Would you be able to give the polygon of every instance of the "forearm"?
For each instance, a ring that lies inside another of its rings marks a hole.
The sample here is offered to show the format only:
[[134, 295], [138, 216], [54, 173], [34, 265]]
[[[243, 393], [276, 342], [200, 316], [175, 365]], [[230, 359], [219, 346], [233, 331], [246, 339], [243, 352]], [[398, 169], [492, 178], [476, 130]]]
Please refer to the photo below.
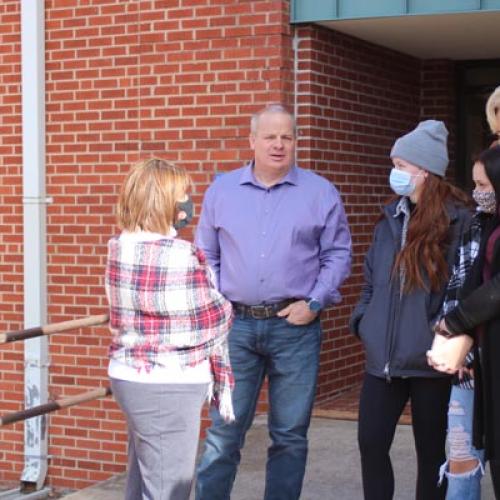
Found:
[[205, 200], [199, 223], [196, 230], [195, 243], [203, 252], [215, 276], [216, 287], [219, 288], [220, 280], [220, 249], [218, 236], [218, 232], [214, 226], [212, 213], [207, 200]]
[[459, 302], [458, 306], [444, 317], [446, 325], [449, 331], [454, 334], [458, 334], [470, 331], [479, 325], [498, 316], [500, 309], [500, 272], [474, 291], [465, 299]]
[[339, 290], [342, 284], [349, 275], [351, 270], [352, 248], [351, 237], [343, 205], [337, 192], [332, 186], [330, 205], [328, 212], [325, 216], [324, 227], [319, 239], [319, 262], [320, 266], [318, 275], [314, 286], [309, 295], [318, 300], [324, 307], [341, 301]]

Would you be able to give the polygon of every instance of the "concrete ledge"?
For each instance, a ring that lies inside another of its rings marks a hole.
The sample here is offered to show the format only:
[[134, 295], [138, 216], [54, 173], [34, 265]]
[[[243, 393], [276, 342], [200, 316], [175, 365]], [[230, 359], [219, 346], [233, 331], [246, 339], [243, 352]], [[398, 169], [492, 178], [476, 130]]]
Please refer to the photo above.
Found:
[[[358, 420], [358, 413], [353, 411], [337, 410], [325, 409], [319, 408], [315, 408], [312, 413], [313, 417], [333, 419], [337, 420], [356, 421]], [[404, 425], [411, 425], [411, 416], [407, 415], [402, 415], [400, 418], [398, 423]]]

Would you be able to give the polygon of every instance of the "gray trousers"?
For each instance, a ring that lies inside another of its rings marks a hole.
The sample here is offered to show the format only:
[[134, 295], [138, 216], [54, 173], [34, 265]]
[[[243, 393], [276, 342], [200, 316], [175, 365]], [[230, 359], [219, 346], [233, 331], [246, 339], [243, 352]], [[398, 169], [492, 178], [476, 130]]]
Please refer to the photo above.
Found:
[[147, 384], [111, 379], [111, 387], [115, 398], [126, 416], [129, 430], [128, 465], [128, 473], [125, 500], [188, 500], [192, 486], [200, 427], [200, 415], [202, 406], [207, 394], [208, 384]]

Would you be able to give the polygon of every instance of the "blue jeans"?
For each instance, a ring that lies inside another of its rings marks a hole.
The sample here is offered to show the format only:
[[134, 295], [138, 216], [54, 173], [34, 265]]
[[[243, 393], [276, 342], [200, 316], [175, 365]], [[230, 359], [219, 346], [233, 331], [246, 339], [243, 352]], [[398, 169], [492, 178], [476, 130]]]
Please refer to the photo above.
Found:
[[[452, 386], [448, 415], [448, 428], [447, 443], [449, 450], [447, 462], [443, 465], [442, 469], [448, 480], [446, 500], [480, 500], [481, 494], [480, 482], [484, 472], [484, 450], [477, 450], [472, 444], [473, 403], [474, 399], [474, 390], [461, 388], [457, 386]], [[472, 471], [459, 474], [449, 473], [448, 461], [462, 461], [478, 459], [478, 465]]]
[[258, 319], [237, 317], [229, 335], [229, 352], [235, 379], [233, 402], [236, 421], [226, 425], [216, 410], [211, 410], [212, 425], [207, 432], [204, 452], [197, 471], [196, 500], [229, 500], [246, 434], [252, 423], [261, 387], [267, 375], [269, 384], [268, 388], [269, 400], [268, 425], [272, 443], [268, 451], [264, 500], [294, 500], [300, 497], [308, 450], [307, 435], [315, 394], [319, 362], [321, 332], [319, 319], [306, 326], [295, 326], [280, 318]]

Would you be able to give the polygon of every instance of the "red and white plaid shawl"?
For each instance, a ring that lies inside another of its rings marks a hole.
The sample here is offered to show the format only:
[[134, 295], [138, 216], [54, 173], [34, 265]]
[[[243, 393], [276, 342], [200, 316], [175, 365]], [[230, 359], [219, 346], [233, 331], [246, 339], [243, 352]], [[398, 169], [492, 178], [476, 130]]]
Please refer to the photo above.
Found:
[[212, 399], [225, 419], [230, 420], [234, 419], [231, 401], [231, 392], [234, 382], [228, 355], [227, 338], [232, 322], [232, 306], [214, 286], [214, 282], [203, 252], [187, 241], [171, 238], [164, 238], [151, 241], [124, 241], [115, 236], [108, 243], [108, 255], [105, 281], [110, 310], [110, 327], [113, 337], [109, 352], [110, 357], [137, 369], [149, 371], [153, 366], [163, 366], [169, 356], [176, 355], [182, 367], [193, 366], [209, 358], [214, 381]]

